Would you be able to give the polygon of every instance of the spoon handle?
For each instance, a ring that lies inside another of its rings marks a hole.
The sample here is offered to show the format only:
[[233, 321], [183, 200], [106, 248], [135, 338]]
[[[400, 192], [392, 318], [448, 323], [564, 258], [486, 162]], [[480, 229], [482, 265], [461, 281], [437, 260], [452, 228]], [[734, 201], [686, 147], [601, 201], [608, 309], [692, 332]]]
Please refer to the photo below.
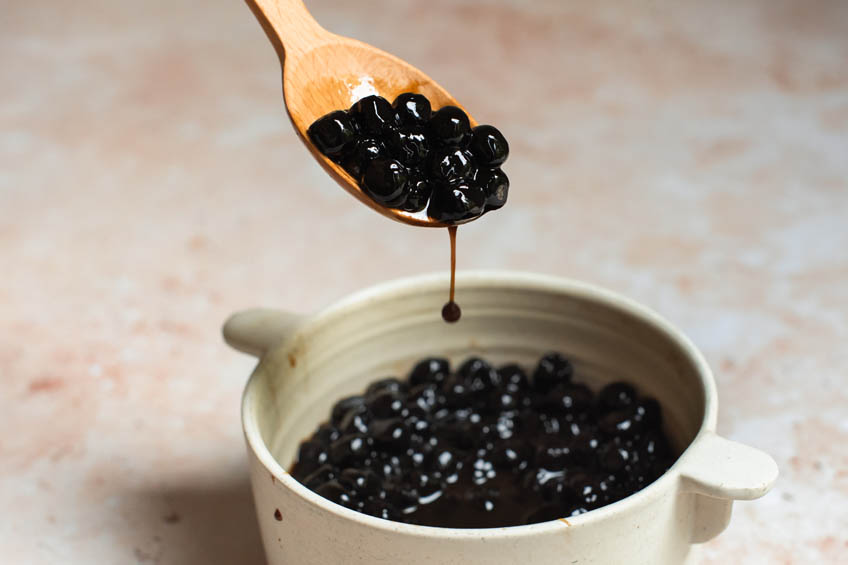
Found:
[[275, 46], [282, 61], [287, 57], [294, 59], [318, 45], [325, 42], [329, 33], [321, 27], [308, 11], [302, 0], [245, 0], [259, 20], [269, 38]]

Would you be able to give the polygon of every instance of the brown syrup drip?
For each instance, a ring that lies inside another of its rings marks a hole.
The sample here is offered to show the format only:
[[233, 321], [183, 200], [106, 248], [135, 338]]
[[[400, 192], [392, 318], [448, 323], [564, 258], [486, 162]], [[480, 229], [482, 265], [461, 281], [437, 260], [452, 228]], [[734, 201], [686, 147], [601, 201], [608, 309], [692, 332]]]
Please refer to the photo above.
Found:
[[449, 301], [444, 306], [442, 310], [442, 317], [445, 322], [452, 323], [457, 322], [461, 316], [461, 309], [458, 304], [454, 301], [455, 295], [455, 282], [456, 260], [456, 238], [457, 226], [450, 226], [448, 229], [450, 239], [451, 257], [451, 271]]
[[459, 320], [461, 316], [461, 310], [458, 304], [452, 301], [450, 301], [443, 306], [442, 313], [443, 320], [449, 323], [453, 323]]

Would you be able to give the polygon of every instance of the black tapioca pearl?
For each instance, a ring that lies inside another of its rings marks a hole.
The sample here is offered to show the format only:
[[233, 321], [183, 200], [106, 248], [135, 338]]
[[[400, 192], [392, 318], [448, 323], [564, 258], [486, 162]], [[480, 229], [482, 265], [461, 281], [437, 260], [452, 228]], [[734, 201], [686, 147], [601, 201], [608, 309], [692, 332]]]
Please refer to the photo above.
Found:
[[338, 158], [351, 149], [356, 137], [356, 130], [354, 121], [348, 113], [340, 110], [328, 114], [315, 121], [307, 130], [308, 137], [317, 149], [323, 154], [332, 158]]
[[426, 413], [433, 411], [438, 406], [445, 401], [435, 384], [422, 384], [412, 389], [407, 398], [407, 406], [411, 409], [414, 407]]
[[533, 464], [533, 453], [530, 445], [522, 441], [503, 441], [497, 443], [491, 452], [491, 459], [497, 468], [503, 469], [507, 469], [519, 472], [524, 471]]
[[362, 191], [380, 205], [391, 208], [402, 206], [407, 196], [408, 169], [397, 160], [380, 157], [370, 161], [363, 169], [361, 185]]
[[349, 412], [359, 409], [365, 405], [365, 398], [360, 395], [353, 395], [339, 400], [333, 407], [331, 415], [331, 421], [333, 426], [339, 426]]
[[491, 439], [487, 439], [479, 442], [476, 449], [476, 458], [491, 459], [491, 454], [495, 447], [495, 442]]
[[544, 443], [538, 446], [535, 460], [537, 465], [546, 469], [553, 470], [562, 469], [575, 462], [575, 453], [570, 443], [558, 438], [548, 440]]
[[420, 470], [416, 470], [411, 472], [404, 484], [417, 489], [420, 491], [425, 488], [431, 487], [439, 484], [432, 475]]
[[670, 458], [671, 450], [665, 437], [659, 432], [655, 430], [649, 430], [643, 437], [638, 447], [643, 459], [651, 461], [664, 460]]
[[540, 416], [539, 421], [541, 425], [541, 429], [544, 434], [553, 435], [559, 435], [565, 428], [565, 424], [559, 416], [543, 413]]
[[450, 445], [465, 450], [469, 450], [474, 448], [479, 438], [474, 435], [477, 430], [475, 424], [465, 419], [454, 419], [441, 422], [437, 425], [436, 430], [437, 435]]
[[566, 384], [570, 382], [573, 374], [573, 367], [570, 361], [558, 353], [549, 353], [542, 357], [537, 365], [533, 375], [533, 384], [536, 391], [543, 394], [548, 392], [558, 384]]
[[564, 432], [566, 436], [575, 438], [586, 433], [597, 431], [594, 426], [585, 422], [577, 421], [571, 421], [564, 427]]
[[330, 424], [325, 423], [320, 425], [314, 434], [312, 439], [325, 446], [327, 446], [340, 437], [340, 433], [338, 429]]
[[560, 384], [551, 389], [545, 396], [545, 405], [551, 409], [559, 412], [580, 413], [591, 409], [594, 401], [594, 396], [589, 388], [584, 385], [578, 384], [571, 383], [567, 384]]
[[431, 424], [425, 413], [417, 412], [417, 414], [406, 417], [403, 421], [409, 430], [411, 438], [417, 437], [422, 438], [431, 435]]
[[329, 457], [331, 462], [338, 467], [356, 467], [363, 464], [369, 459], [372, 443], [372, 439], [368, 436], [364, 434], [352, 434], [343, 436], [331, 444], [329, 450]]
[[538, 467], [525, 472], [523, 479], [523, 484], [525, 488], [539, 493], [550, 481], [558, 481], [565, 476], [565, 470], [550, 470], [542, 467]]
[[577, 499], [577, 495], [568, 480], [566, 475], [560, 475], [552, 478], [541, 485], [539, 491], [543, 500], [550, 501], [554, 501], [560, 505], [571, 503]]
[[644, 398], [635, 403], [634, 419], [641, 423], [646, 430], [659, 430], [662, 424], [662, 412], [659, 404], [654, 398]]
[[603, 504], [603, 496], [600, 487], [596, 478], [586, 473], [578, 472], [569, 478], [568, 483], [573, 490], [575, 494], [577, 502], [581, 507], [592, 509], [597, 507]]
[[465, 379], [458, 375], [452, 375], [443, 383], [442, 392], [444, 395], [447, 408], [466, 408], [470, 405], [470, 401], [472, 397], [472, 392]]
[[[435, 180], [440, 181], [450, 181], [464, 179], [470, 177], [474, 169], [473, 157], [469, 151], [454, 147], [445, 147], [437, 150], [433, 153], [430, 159], [429, 175]], [[485, 193], [483, 199], [485, 205]]]
[[502, 207], [506, 204], [508, 198], [510, 182], [507, 176], [500, 168], [495, 169], [479, 169], [475, 176], [475, 181], [482, 189], [486, 197], [486, 211], [491, 211], [496, 210]]
[[619, 449], [623, 451], [622, 457], [626, 458], [625, 469], [640, 467], [645, 467], [649, 462], [648, 458], [643, 459], [643, 455], [639, 449], [638, 441], [612, 441]]
[[363, 98], [356, 102], [350, 109], [350, 115], [357, 123], [361, 132], [365, 135], [370, 135], [380, 137], [385, 136], [398, 126], [398, 119], [396, 111], [389, 102], [380, 96], [371, 95]]
[[518, 395], [504, 391], [497, 391], [492, 395], [492, 399], [490, 402], [492, 409], [498, 411], [509, 411], [514, 410], [520, 407], [520, 398]]
[[495, 167], [499, 166], [507, 159], [509, 152], [508, 142], [498, 129], [490, 125], [481, 125], [473, 128], [469, 146], [469, 148], [482, 166], [491, 167]]
[[621, 471], [629, 464], [633, 462], [633, 458], [629, 450], [622, 446], [616, 445], [616, 442], [610, 442], [601, 447], [597, 452], [598, 462], [601, 468], [607, 472], [614, 473]]
[[635, 412], [632, 407], [606, 413], [600, 419], [598, 423], [599, 430], [610, 437], [632, 438], [638, 435], [644, 429], [644, 424], [635, 418]]
[[500, 413], [495, 421], [491, 425], [493, 433], [499, 440], [507, 440], [519, 434], [521, 430], [518, 414], [514, 411], [505, 411]]
[[376, 445], [384, 449], [396, 451], [401, 450], [405, 450], [410, 444], [410, 439], [411, 433], [408, 425], [401, 418], [390, 418], [392, 419], [377, 420], [372, 423], [369, 429]]
[[394, 130], [388, 135], [387, 145], [390, 152], [393, 157], [408, 167], [415, 167], [425, 162], [429, 156], [430, 150], [430, 146], [425, 134], [423, 128], [406, 128], [402, 129]]
[[461, 464], [462, 454], [452, 449], [443, 449], [435, 453], [434, 459], [435, 461], [435, 467], [444, 474], [454, 472], [462, 466]]
[[391, 460], [387, 459], [379, 459], [373, 466], [376, 473], [385, 481], [397, 480], [401, 478], [403, 474], [403, 470], [393, 465]]
[[459, 367], [457, 371], [462, 377], [471, 378], [479, 373], [483, 372], [487, 373], [493, 370], [492, 366], [484, 360], [478, 357], [470, 357], [463, 362]]
[[412, 386], [431, 383], [436, 384], [441, 384], [447, 378], [450, 373], [450, 369], [449, 362], [443, 358], [427, 358], [418, 362], [413, 368], [408, 377], [409, 381]]
[[588, 465], [595, 460], [597, 452], [602, 443], [601, 438], [596, 434], [591, 432], [587, 432], [574, 437], [571, 444], [571, 448], [574, 455], [575, 461], [582, 465]]
[[425, 209], [433, 192], [433, 183], [427, 179], [419, 171], [409, 171], [407, 182], [406, 194], [406, 198], [400, 209], [409, 212], [419, 212]]
[[427, 444], [414, 448], [410, 448], [407, 452], [414, 468], [421, 470], [424, 472], [432, 470], [435, 451], [426, 445]]
[[499, 368], [498, 371], [502, 385], [506, 392], [512, 394], [525, 393], [529, 388], [529, 380], [526, 374], [522, 368], [515, 364], [508, 364]]
[[365, 434], [368, 430], [368, 425], [372, 418], [368, 410], [365, 406], [359, 406], [346, 413], [339, 425], [339, 430], [341, 435], [346, 435], [358, 433]]
[[435, 185], [427, 210], [428, 216], [437, 221], [447, 224], [470, 220], [482, 214], [485, 208], [486, 196], [482, 189], [472, 181], [461, 179]]
[[471, 472], [471, 481], [477, 485], [482, 485], [492, 480], [496, 477], [497, 473], [495, 466], [490, 460], [480, 457], [478, 457], [472, 461], [468, 468]]
[[542, 433], [542, 427], [540, 415], [537, 411], [532, 408], [524, 407], [519, 411], [518, 420], [520, 424], [522, 436], [523, 436], [531, 440], [541, 433]]
[[629, 384], [622, 382], [615, 382], [609, 384], [602, 388], [598, 395], [598, 405], [601, 411], [606, 412], [621, 410], [635, 404], [637, 396], [635, 389]]
[[410, 514], [416, 510], [419, 502], [419, 494], [417, 489], [406, 486], [396, 485], [398, 486], [390, 486], [385, 489], [385, 500], [394, 507], [402, 514]]
[[365, 397], [369, 400], [379, 393], [385, 391], [389, 391], [402, 397], [408, 390], [408, 384], [395, 377], [387, 377], [373, 382], [366, 388]]
[[366, 405], [369, 411], [375, 419], [385, 419], [399, 416], [403, 410], [404, 406], [404, 401], [403, 397], [400, 393], [389, 390], [383, 390], [368, 398]]
[[491, 513], [496, 511], [501, 501], [501, 494], [498, 489], [480, 485], [476, 488], [471, 490], [471, 496], [467, 499], [473, 509], [485, 513]]
[[470, 121], [466, 113], [458, 107], [449, 105], [443, 107], [433, 114], [428, 124], [429, 133], [434, 142], [438, 144], [454, 146], [464, 146], [470, 141], [471, 135]]
[[315, 492], [334, 503], [348, 507], [353, 506], [354, 497], [351, 492], [346, 489], [343, 485], [336, 480], [332, 480], [316, 488]]
[[329, 464], [325, 464], [320, 467], [305, 477], [301, 484], [314, 491], [319, 486], [336, 478], [337, 474], [336, 470]]
[[375, 517], [388, 520], [398, 520], [400, 517], [398, 510], [385, 500], [377, 498], [366, 502], [363, 507], [363, 512]]
[[471, 357], [459, 367], [459, 373], [465, 380], [472, 394], [476, 396], [488, 395], [499, 387], [501, 383], [500, 376], [496, 370], [487, 362], [479, 358]]
[[341, 161], [342, 166], [354, 179], [358, 183], [360, 183], [365, 169], [370, 162], [375, 159], [388, 156], [388, 152], [383, 142], [377, 139], [371, 138], [364, 138], [356, 141], [352, 149]]
[[373, 470], [369, 469], [346, 468], [339, 474], [338, 481], [349, 490], [356, 493], [360, 497], [366, 497], [378, 495], [382, 487], [382, 481]]
[[423, 506], [437, 502], [444, 494], [444, 488], [438, 483], [432, 482], [417, 489], [419, 494], [418, 501], [418, 506]]
[[401, 125], [406, 126], [423, 126], [430, 120], [431, 114], [431, 105], [428, 99], [424, 95], [409, 92], [398, 95], [392, 104]]
[[326, 446], [316, 441], [305, 441], [300, 446], [298, 454], [297, 466], [301, 475], [305, 476], [310, 474], [328, 461], [328, 455]]

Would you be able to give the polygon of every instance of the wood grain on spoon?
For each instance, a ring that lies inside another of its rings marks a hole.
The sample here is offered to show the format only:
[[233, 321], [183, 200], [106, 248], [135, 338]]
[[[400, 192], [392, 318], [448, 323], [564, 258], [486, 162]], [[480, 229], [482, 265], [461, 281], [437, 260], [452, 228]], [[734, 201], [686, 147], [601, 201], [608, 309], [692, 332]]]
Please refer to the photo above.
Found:
[[[425, 212], [411, 213], [383, 207], [364, 194], [353, 177], [318, 151], [307, 137], [307, 129], [315, 120], [332, 111], [348, 108], [359, 99], [370, 94], [378, 94], [391, 101], [399, 94], [406, 92], [421, 93], [429, 99], [434, 110], [447, 105], [462, 107], [448, 92], [420, 70], [392, 55], [362, 42], [328, 32], [313, 19], [301, 0], [246, 0], [277, 50], [283, 70], [283, 91], [288, 114], [298, 134], [313, 155], [324, 168], [345, 190], [376, 211], [394, 220], [412, 225], [430, 227], [444, 227], [446, 225], [428, 218]], [[478, 124], [469, 116], [472, 128]]]

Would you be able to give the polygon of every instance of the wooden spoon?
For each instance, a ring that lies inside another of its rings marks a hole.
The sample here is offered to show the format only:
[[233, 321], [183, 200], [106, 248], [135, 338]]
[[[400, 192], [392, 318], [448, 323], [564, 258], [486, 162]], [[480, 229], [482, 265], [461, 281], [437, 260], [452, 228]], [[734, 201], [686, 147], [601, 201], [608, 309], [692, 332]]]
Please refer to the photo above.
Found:
[[[426, 96], [435, 110], [448, 104], [463, 107], [443, 88], [421, 71], [397, 57], [362, 42], [328, 32], [313, 19], [301, 0], [246, 0], [276, 49], [281, 61], [283, 73], [283, 91], [288, 114], [300, 138], [323, 167], [342, 187], [365, 204], [385, 216], [397, 221], [417, 226], [445, 228], [445, 224], [430, 219], [425, 212], [411, 213], [383, 207], [364, 194], [353, 177], [318, 151], [309, 140], [306, 130], [315, 120], [332, 111], [349, 108], [356, 101], [370, 94], [378, 94], [391, 101], [402, 92], [416, 92]], [[478, 124], [469, 115], [472, 128]]]

